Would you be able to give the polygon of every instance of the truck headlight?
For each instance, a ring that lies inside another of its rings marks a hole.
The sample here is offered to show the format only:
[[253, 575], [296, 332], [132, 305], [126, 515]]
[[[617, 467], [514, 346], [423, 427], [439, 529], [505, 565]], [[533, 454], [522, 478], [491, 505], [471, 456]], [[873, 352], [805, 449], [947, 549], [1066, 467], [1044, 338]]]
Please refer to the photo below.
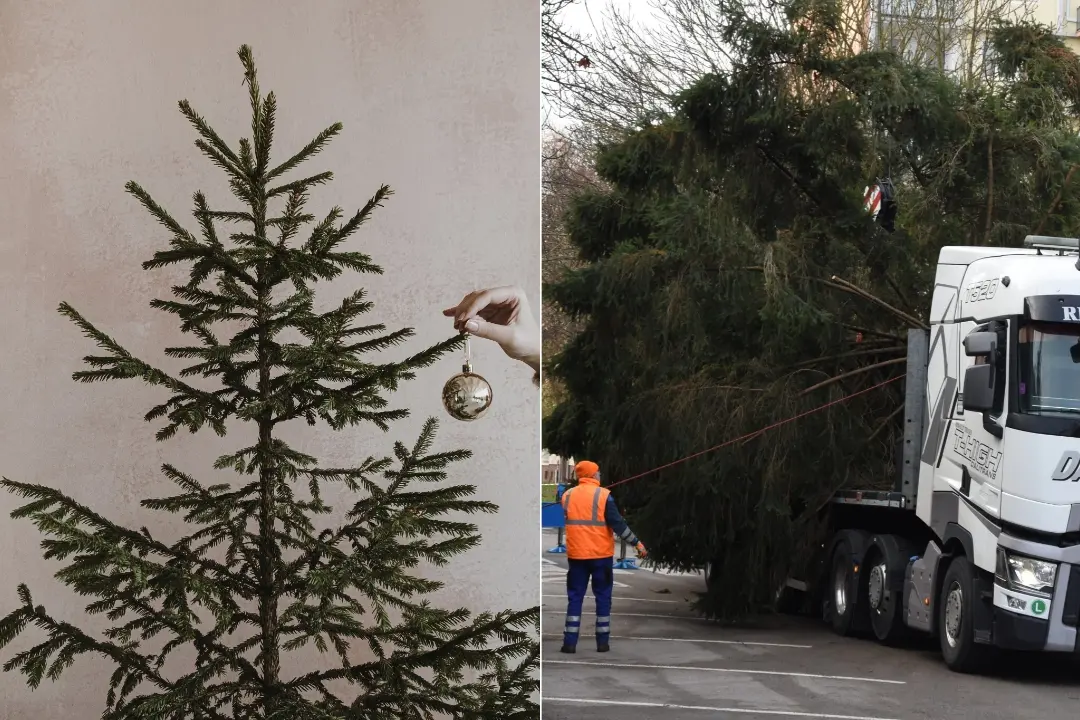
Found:
[[1037, 593], [1052, 594], [1056, 578], [1057, 564], [1024, 556], [1012, 554], [1000, 546], [997, 550], [996, 577], [1006, 585], [1018, 590], [1025, 590]]

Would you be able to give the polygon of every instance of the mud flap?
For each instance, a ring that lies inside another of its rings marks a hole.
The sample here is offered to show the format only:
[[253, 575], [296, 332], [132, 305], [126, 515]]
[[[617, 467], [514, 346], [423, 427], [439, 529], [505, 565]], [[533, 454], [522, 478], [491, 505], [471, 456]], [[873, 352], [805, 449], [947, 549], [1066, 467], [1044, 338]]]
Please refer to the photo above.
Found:
[[983, 570], [976, 568], [972, 598], [976, 601], [972, 603], [973, 613], [973, 638], [976, 643], [990, 645], [994, 643], [993, 631], [994, 623], [993, 587], [993, 579], [986, 577]]

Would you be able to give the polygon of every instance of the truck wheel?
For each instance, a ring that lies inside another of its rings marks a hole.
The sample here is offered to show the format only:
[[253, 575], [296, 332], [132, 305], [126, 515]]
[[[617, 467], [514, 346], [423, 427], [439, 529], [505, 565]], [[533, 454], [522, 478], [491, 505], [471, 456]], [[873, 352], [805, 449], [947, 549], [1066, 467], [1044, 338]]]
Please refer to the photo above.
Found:
[[894, 536], [884, 535], [874, 537], [874, 546], [868, 555], [865, 566], [869, 570], [864, 573], [870, 626], [875, 638], [883, 644], [893, 646], [903, 643], [908, 638], [908, 629], [904, 621], [902, 591], [897, 589], [897, 580], [903, 577], [903, 567], [910, 554], [904, 541]]
[[984, 665], [988, 653], [986, 647], [976, 644], [974, 639], [973, 606], [974, 571], [969, 560], [963, 556], [958, 556], [951, 561], [945, 574], [938, 604], [938, 623], [941, 651], [946, 664], [951, 670], [964, 673], [976, 671]]
[[823, 613], [825, 621], [829, 623], [835, 633], [842, 636], [848, 636], [853, 634], [858, 603], [858, 588], [852, 565], [852, 549], [848, 540], [840, 539], [835, 545], [829, 567], [823, 602]]

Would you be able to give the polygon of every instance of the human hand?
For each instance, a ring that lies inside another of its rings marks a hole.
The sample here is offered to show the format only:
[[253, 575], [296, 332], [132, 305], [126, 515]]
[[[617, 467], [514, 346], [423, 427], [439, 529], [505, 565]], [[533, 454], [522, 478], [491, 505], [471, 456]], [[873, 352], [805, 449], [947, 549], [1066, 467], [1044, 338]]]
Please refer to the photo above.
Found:
[[532, 314], [525, 293], [513, 285], [476, 291], [468, 294], [455, 306], [442, 311], [445, 316], [454, 318], [454, 329], [496, 342], [508, 356], [529, 366], [538, 373], [540, 369], [541, 347], [541, 332]]
[[638, 542], [636, 546], [637, 555], [639, 559], [644, 559], [647, 557], [648, 553], [643, 543]]

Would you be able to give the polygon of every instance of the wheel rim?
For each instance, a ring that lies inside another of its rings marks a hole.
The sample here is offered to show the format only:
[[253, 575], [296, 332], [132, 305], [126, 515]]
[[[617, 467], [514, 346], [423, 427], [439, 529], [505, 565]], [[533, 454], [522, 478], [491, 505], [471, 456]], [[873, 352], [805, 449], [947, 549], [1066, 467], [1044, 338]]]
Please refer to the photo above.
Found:
[[962, 606], [963, 594], [959, 582], [953, 582], [946, 597], [944, 616], [944, 634], [950, 647], [956, 647], [959, 641], [963, 610]]
[[846, 565], [842, 559], [837, 561], [834, 571], [834, 602], [836, 614], [841, 616], [846, 613], [847, 605], [847, 580]]
[[886, 566], [882, 563], [872, 567], [868, 580], [868, 590], [870, 606], [874, 611], [881, 612], [884, 608], [885, 603], [886, 573]]

